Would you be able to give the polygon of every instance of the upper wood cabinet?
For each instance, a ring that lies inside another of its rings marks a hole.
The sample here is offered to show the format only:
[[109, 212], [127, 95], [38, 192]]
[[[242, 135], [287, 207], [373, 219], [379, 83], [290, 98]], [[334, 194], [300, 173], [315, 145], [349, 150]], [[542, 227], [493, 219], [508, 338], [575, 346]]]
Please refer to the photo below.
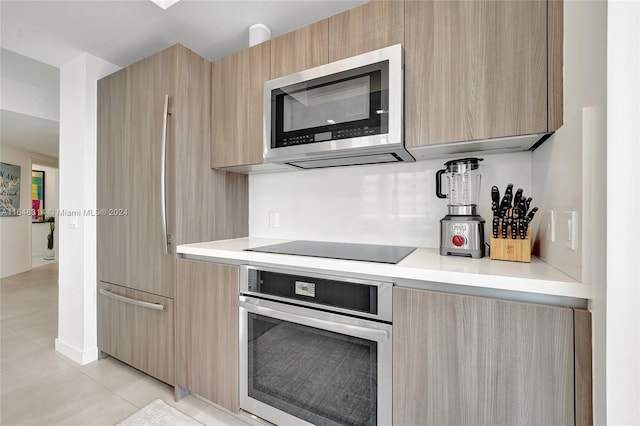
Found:
[[491, 0], [374, 0], [365, 4], [216, 61], [213, 67], [212, 167], [246, 170], [263, 162], [263, 83], [268, 80], [399, 43], [404, 45], [405, 143], [409, 149], [442, 144], [548, 133], [557, 130], [563, 122], [563, 90], [562, 73], [563, 51], [563, 0], [527, 0], [513, 1]]
[[329, 62], [335, 61], [396, 44], [403, 43], [405, 14], [403, 0], [375, 0], [329, 18]]
[[270, 79], [270, 42], [265, 42], [225, 57], [213, 63], [212, 75], [213, 81], [212, 90], [211, 147], [210, 165], [214, 168], [227, 168], [237, 166], [260, 164], [263, 160], [262, 148], [263, 136], [263, 83]]
[[328, 20], [326, 19], [291, 32], [278, 37], [271, 40], [271, 79], [301, 71], [328, 63], [329, 54], [328, 53]]
[[574, 424], [574, 325], [572, 309], [394, 287], [393, 299], [393, 405], [394, 425], [568, 425]]
[[407, 147], [540, 133], [556, 130], [561, 124], [561, 106], [562, 40], [562, 2], [551, 0], [549, 10], [546, 2], [534, 0], [512, 1], [479, 0], [475, 1], [424, 1], [406, 0], [405, 5], [405, 138]]

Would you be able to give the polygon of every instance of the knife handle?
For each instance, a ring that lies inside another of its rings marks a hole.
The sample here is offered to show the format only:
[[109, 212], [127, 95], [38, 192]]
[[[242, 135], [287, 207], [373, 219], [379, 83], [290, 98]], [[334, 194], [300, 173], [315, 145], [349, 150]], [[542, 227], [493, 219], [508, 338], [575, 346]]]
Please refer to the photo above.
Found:
[[520, 219], [518, 228], [520, 239], [526, 239], [526, 235], [528, 227], [526, 220], [521, 220]]
[[502, 230], [501, 235], [503, 239], [506, 239], [507, 237], [507, 231], [509, 219], [507, 217], [503, 217], [502, 222]]
[[498, 238], [498, 231], [500, 220], [500, 219], [497, 215], [493, 217], [492, 231], [493, 235], [494, 238]]
[[517, 235], [517, 226], [518, 220], [512, 219], [511, 219], [511, 237], [512, 239], [516, 239]]

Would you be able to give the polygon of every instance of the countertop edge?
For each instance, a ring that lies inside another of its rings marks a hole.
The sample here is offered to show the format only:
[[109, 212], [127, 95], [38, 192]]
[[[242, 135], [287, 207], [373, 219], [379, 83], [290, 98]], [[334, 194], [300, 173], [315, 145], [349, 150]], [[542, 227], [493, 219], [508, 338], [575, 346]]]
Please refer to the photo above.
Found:
[[180, 245], [177, 249], [178, 254], [206, 258], [222, 263], [247, 264], [308, 270], [351, 275], [364, 275], [369, 277], [386, 279], [391, 281], [400, 280], [435, 283], [545, 295], [587, 300], [592, 298], [591, 285], [576, 281], [554, 268], [539, 260], [528, 268], [549, 271], [564, 279], [541, 279], [523, 276], [461, 271], [434, 268], [427, 266], [415, 266], [415, 257], [425, 253], [430, 256], [432, 249], [422, 249], [407, 266], [405, 260], [396, 265], [352, 261], [266, 253], [243, 250], [248, 246], [256, 247], [274, 242], [270, 240], [241, 238], [203, 243]]

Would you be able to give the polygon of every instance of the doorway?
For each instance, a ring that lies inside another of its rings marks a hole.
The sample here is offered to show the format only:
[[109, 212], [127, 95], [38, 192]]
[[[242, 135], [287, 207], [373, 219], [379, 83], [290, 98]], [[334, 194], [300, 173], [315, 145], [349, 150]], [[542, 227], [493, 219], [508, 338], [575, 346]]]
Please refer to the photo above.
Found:
[[32, 171], [31, 192], [32, 208], [36, 214], [32, 216], [31, 233], [31, 244], [32, 268], [36, 268], [47, 264], [58, 262], [58, 235], [56, 231], [59, 194], [58, 193], [58, 168], [32, 163]]

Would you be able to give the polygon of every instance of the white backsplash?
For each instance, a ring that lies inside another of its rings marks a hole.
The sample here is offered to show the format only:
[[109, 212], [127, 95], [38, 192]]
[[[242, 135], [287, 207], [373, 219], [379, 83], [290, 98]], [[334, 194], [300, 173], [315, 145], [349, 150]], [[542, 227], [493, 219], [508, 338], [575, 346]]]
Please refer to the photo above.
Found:
[[[449, 158], [390, 165], [361, 166], [255, 174], [249, 176], [249, 236], [256, 237], [420, 246], [434, 248], [439, 247], [440, 229], [439, 221], [447, 212], [446, 200], [438, 199], [435, 194], [435, 174]], [[525, 195], [532, 196], [531, 152], [481, 155], [484, 160], [481, 164], [482, 180], [481, 184], [480, 215], [489, 222], [484, 226], [487, 239], [492, 215], [491, 208], [490, 189], [492, 185], [497, 185], [502, 193], [508, 183], [513, 183], [515, 188], [523, 188]], [[270, 227], [270, 213], [276, 213], [278, 217], [278, 227]]]

